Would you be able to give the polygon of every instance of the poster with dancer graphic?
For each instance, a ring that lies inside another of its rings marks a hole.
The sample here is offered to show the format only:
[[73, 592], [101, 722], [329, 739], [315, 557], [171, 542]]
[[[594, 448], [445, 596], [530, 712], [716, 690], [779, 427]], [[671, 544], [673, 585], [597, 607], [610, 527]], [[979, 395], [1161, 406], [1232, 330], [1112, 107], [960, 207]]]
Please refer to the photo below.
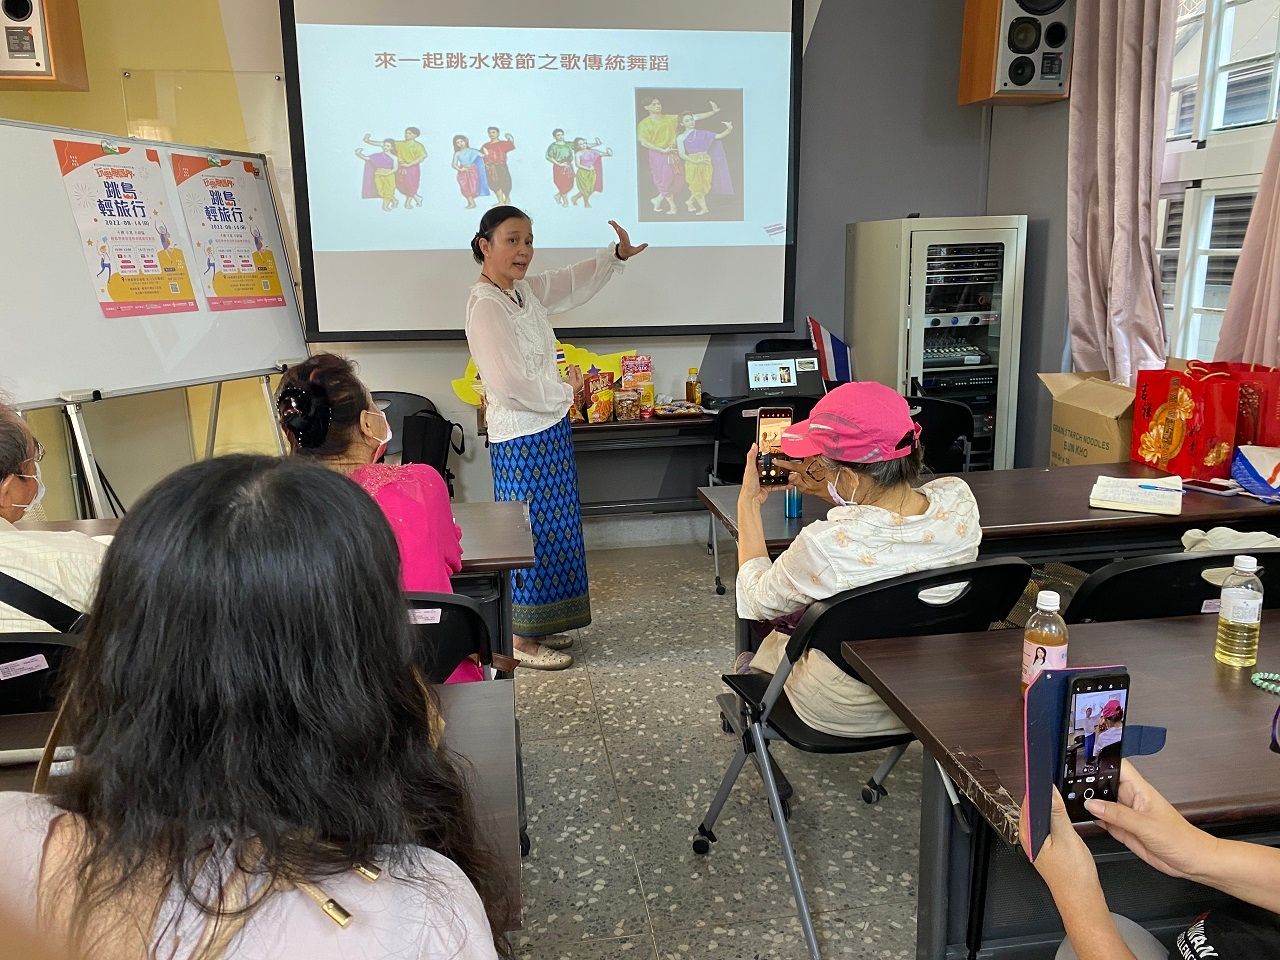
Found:
[[54, 140], [53, 144], [85, 254], [86, 263], [104, 318], [114, 318], [198, 311], [198, 306], [183, 249], [173, 240], [169, 225], [178, 214], [169, 208], [160, 156], [156, 149], [101, 142]]
[[635, 92], [637, 169], [637, 201], [641, 222], [738, 221], [744, 220], [743, 141], [743, 93], [741, 89], [636, 88]]
[[172, 170], [188, 232], [196, 251], [195, 267], [210, 309], [216, 311], [286, 306], [286, 302], [270, 241], [275, 232], [269, 221], [273, 215], [263, 170], [254, 161], [211, 154], [197, 156], [173, 151], [171, 158]]

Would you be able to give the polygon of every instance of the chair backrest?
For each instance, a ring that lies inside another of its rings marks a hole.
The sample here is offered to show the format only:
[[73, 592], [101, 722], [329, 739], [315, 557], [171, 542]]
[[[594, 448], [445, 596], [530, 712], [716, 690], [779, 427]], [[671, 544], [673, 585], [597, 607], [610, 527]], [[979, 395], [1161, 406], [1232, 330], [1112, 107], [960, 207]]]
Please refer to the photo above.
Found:
[[[920, 636], [984, 630], [1006, 617], [1023, 594], [1032, 572], [1032, 566], [1018, 557], [1003, 557], [901, 576], [844, 592], [811, 604], [798, 624], [787, 646], [787, 658], [794, 663], [808, 649], [818, 649], [848, 674], [856, 676], [840, 650], [842, 642], [902, 636]], [[956, 592], [947, 600], [931, 602], [920, 597], [921, 592], [956, 585]]]
[[79, 648], [80, 638], [75, 635], [47, 632], [0, 633], [0, 716], [55, 711], [58, 706], [64, 672], [70, 664], [72, 653]]
[[423, 592], [405, 592], [405, 597], [419, 642], [417, 665], [428, 683], [442, 683], [466, 657], [476, 655], [483, 666], [492, 663], [491, 637], [479, 605], [468, 596]]
[[1090, 574], [1075, 592], [1063, 615], [1067, 623], [1100, 622], [1147, 619], [1200, 614], [1205, 601], [1219, 598], [1220, 586], [1206, 580], [1202, 575], [1208, 569], [1232, 568], [1233, 556], [1243, 553], [1256, 557], [1260, 567], [1258, 574], [1263, 583], [1265, 609], [1280, 608], [1280, 548], [1215, 552], [1173, 553], [1116, 561]]
[[749, 397], [726, 405], [718, 411], [714, 428], [715, 456], [713, 471], [721, 483], [740, 483], [746, 453], [756, 440], [758, 422], [754, 412], [766, 407], [790, 407], [795, 421], [807, 419], [819, 398], [815, 397], [788, 395], [766, 395]]
[[966, 444], [971, 443], [974, 435], [974, 423], [972, 411], [967, 405], [957, 401], [930, 397], [908, 396], [907, 400], [913, 420], [920, 425], [924, 464], [935, 473], [961, 472], [966, 466]]
[[393, 391], [371, 391], [371, 396], [377, 406], [385, 415], [393, 433], [393, 437], [386, 451], [386, 455], [400, 454], [404, 448], [404, 419], [424, 410], [438, 413], [438, 408], [431, 400], [423, 396], [407, 392]]

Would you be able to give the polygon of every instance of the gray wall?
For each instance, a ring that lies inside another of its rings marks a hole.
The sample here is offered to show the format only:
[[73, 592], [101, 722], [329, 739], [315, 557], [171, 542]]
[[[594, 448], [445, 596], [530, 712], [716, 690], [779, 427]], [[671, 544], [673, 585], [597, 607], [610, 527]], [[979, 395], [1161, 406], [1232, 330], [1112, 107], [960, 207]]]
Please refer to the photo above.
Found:
[[[963, 20], [963, 3], [915, 0], [875, 3], [834, 0], [821, 5], [804, 57], [795, 316], [813, 315], [837, 333], [843, 328], [845, 223], [899, 217], [918, 211], [922, 216], [1027, 214], [1029, 220], [1015, 461], [1018, 466], [1047, 465], [1051, 402], [1036, 373], [1061, 370], [1067, 320], [1065, 287], [1067, 102], [1027, 107], [961, 107], [955, 103]], [[703, 381], [712, 392], [730, 394], [746, 392], [742, 355], [754, 346], [756, 336], [723, 336], [710, 339], [703, 367]]]
[[991, 214], [1027, 214], [1028, 230], [1015, 461], [1016, 466], [1046, 466], [1048, 460], [1052, 400], [1036, 375], [1040, 371], [1061, 371], [1067, 330], [1066, 283], [1066, 159], [1069, 104], [1062, 102], [1029, 107], [1005, 106], [993, 108], [987, 212]]

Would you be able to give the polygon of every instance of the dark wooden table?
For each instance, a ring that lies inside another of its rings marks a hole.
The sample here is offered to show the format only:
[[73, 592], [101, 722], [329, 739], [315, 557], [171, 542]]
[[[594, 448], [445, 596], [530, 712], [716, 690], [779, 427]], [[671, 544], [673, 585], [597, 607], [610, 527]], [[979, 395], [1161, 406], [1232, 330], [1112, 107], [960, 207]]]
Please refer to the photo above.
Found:
[[[463, 532], [462, 545], [463, 549], [462, 574], [496, 572], [531, 566], [534, 561], [532, 537], [526, 504], [515, 502], [482, 502], [456, 503], [452, 505], [455, 520]], [[102, 519], [49, 521], [23, 521], [17, 525], [22, 529], [58, 531], [78, 531], [90, 536], [114, 535], [120, 522], [117, 518]]]
[[[1280, 508], [1249, 497], [1221, 497], [1200, 493], [1185, 494], [1182, 514], [1176, 517], [1089, 508], [1089, 493], [1100, 475], [1143, 479], [1167, 476], [1158, 470], [1131, 463], [971, 472], [961, 475], [970, 487], [978, 504], [983, 536], [981, 557], [1016, 555], [1033, 562], [1105, 559], [1181, 550], [1180, 536], [1188, 529], [1227, 526], [1244, 530], [1262, 530], [1280, 535]], [[762, 511], [767, 546], [772, 554], [785, 550], [804, 525], [825, 517], [832, 504], [806, 496], [801, 518], [784, 518], [782, 496], [770, 496]], [[700, 487], [697, 496], [736, 541], [737, 535], [736, 509], [739, 486]]]
[[[1019, 939], [1001, 953], [1010, 907], [986, 890], [1024, 887], [1018, 920], [1025, 937], [1027, 898], [1044, 892], [1021, 852], [1007, 846], [1007, 854], [983, 844], [1016, 844], [1019, 809], [1025, 791], [1021, 697], [1019, 692], [1021, 632], [987, 631], [978, 633], [863, 641], [844, 645], [845, 656], [858, 673], [893, 709], [963, 795], [978, 840], [958, 840], [951, 808], [934, 765], [926, 757], [921, 827], [919, 957], [948, 957], [965, 935], [977, 936], [986, 956], [1041, 956]], [[1215, 832], [1266, 840], [1280, 829], [1280, 757], [1270, 751], [1270, 724], [1280, 700], [1250, 684], [1249, 671], [1220, 667], [1212, 657], [1216, 616], [1071, 626], [1071, 664], [1126, 664], [1132, 679], [1128, 715], [1132, 722], [1167, 727], [1169, 737], [1162, 752], [1134, 760], [1145, 776], [1191, 821]], [[1133, 863], [1133, 858], [1090, 826], [1085, 832], [1100, 855], [1099, 871], [1109, 898], [1140, 895], [1148, 901], [1126, 910], [1113, 899], [1111, 907], [1166, 935], [1210, 900], [1203, 888], [1186, 889]], [[1258, 671], [1280, 671], [1280, 611], [1265, 611]], [[1051, 946], [1062, 933], [1050, 905], [1045, 943]]]
[[717, 416], [703, 415], [687, 417], [655, 417], [631, 421], [571, 425], [575, 454], [578, 459], [580, 494], [584, 516], [642, 512], [667, 512], [700, 509], [695, 489], [705, 482]]
[[[519, 890], [521, 865], [517, 795], [515, 703], [514, 683], [506, 679], [471, 683], [434, 686], [445, 723], [443, 744], [465, 761], [479, 820], [493, 841], [501, 861], [510, 876], [511, 889]], [[0, 717], [0, 749], [14, 749], [42, 745], [53, 719], [53, 713]], [[36, 764], [0, 767], [0, 790], [29, 791]]]

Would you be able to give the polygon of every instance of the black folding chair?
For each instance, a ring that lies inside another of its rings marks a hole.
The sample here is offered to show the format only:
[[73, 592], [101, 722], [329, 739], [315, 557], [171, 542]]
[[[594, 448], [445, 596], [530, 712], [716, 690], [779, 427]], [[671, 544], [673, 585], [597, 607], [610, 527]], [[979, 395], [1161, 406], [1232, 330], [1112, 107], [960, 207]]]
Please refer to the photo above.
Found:
[[972, 411], [967, 405], [957, 401], [931, 397], [911, 396], [906, 398], [912, 419], [921, 426], [921, 441], [924, 463], [934, 473], [968, 472], [971, 468], [971, 457], [974, 434], [974, 421]]
[[[755, 396], [726, 405], [718, 411], [713, 434], [713, 458], [708, 470], [708, 486], [740, 483], [747, 453], [757, 437], [757, 411], [764, 407], [787, 407], [792, 409], [794, 421], [806, 419], [819, 398], [787, 395]], [[716, 522], [714, 516], [709, 516], [707, 548], [713, 557], [715, 592], [720, 596], [726, 592], [720, 574]]]
[[7, 716], [21, 714], [53, 712], [58, 709], [64, 675], [81, 640], [77, 635], [49, 632], [0, 632], [0, 663], [10, 666], [6, 673], [18, 673], [0, 681], [0, 715]]
[[[475, 655], [484, 669], [486, 679], [493, 679], [491, 634], [480, 604], [469, 596], [423, 592], [405, 592], [405, 597], [419, 640], [417, 665], [427, 683], [443, 683], [466, 657]], [[516, 720], [516, 755], [517, 799], [520, 847], [522, 857], [529, 853], [531, 845], [527, 830], [522, 752], [518, 720]]]
[[[716, 698], [724, 716], [745, 719], [741, 741], [693, 841], [693, 852], [706, 855], [717, 838], [712, 829], [748, 758], [763, 780], [809, 955], [815, 960], [820, 956], [787, 824], [790, 806], [783, 801], [768, 751], [769, 742], [782, 739], [800, 751], [823, 754], [852, 754], [884, 749], [891, 751], [861, 791], [865, 803], [876, 803], [888, 793], [882, 784], [914, 738], [908, 733], [846, 738], [814, 730], [798, 717], [784, 692], [784, 685], [795, 663], [810, 650], [820, 651], [852, 678], [861, 679], [845, 660], [840, 647], [845, 642], [897, 636], [921, 636], [981, 630], [1004, 618], [1022, 595], [1033, 568], [1020, 558], [1000, 558], [904, 576], [848, 591], [810, 605], [787, 644], [786, 655], [776, 673], [725, 674], [723, 679], [733, 692]], [[922, 592], [950, 586], [958, 587], [954, 596], [940, 602], [922, 599]]]
[[379, 410], [385, 415], [393, 433], [393, 437], [387, 448], [385, 455], [389, 456], [402, 453], [404, 447], [404, 419], [422, 411], [438, 412], [438, 408], [431, 400], [423, 396], [407, 392], [395, 391], [372, 391], [371, 396]]
[[483, 668], [492, 667], [492, 650], [489, 629], [480, 606], [475, 600], [462, 595], [425, 592], [408, 592], [404, 594], [419, 642], [417, 665], [427, 683], [443, 683], [466, 658], [475, 654]]
[[1280, 608], [1280, 547], [1219, 552], [1198, 552], [1155, 555], [1113, 562], [1089, 575], [1075, 592], [1063, 615], [1067, 623], [1104, 622], [1193, 615], [1202, 613], [1205, 601], [1219, 599], [1221, 585], [1205, 579], [1205, 571], [1232, 568], [1234, 556], [1244, 554], [1256, 557], [1259, 564], [1258, 574], [1264, 585], [1264, 608]]

